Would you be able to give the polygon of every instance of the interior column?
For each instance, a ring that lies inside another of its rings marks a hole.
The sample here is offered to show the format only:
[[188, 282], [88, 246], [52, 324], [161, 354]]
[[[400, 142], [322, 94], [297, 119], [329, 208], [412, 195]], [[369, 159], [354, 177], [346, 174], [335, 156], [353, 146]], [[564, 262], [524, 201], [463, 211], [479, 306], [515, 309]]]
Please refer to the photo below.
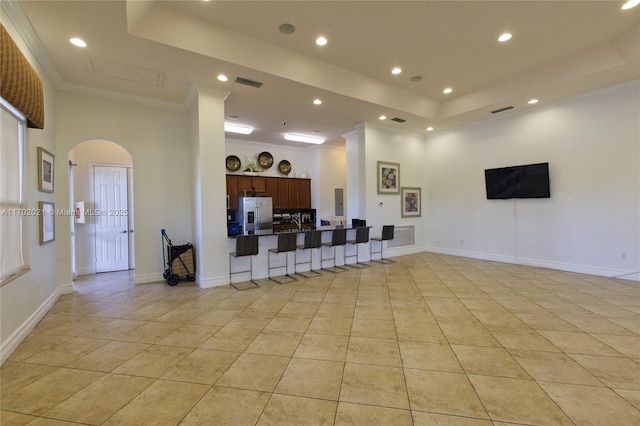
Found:
[[193, 202], [195, 251], [196, 257], [196, 279], [199, 286], [204, 288], [228, 284], [228, 257], [226, 221], [226, 193], [224, 159], [225, 161], [224, 103], [227, 93], [195, 87], [195, 97], [190, 114], [192, 133], [191, 143], [192, 153], [194, 198]]

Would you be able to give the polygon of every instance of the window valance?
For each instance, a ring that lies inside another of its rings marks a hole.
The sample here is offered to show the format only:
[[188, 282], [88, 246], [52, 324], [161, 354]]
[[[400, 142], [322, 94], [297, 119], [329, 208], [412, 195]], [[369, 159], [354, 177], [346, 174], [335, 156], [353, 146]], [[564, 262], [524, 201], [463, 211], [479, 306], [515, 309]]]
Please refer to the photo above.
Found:
[[10, 103], [26, 116], [28, 127], [43, 129], [44, 125], [44, 100], [42, 82], [37, 74], [3, 26], [0, 23], [0, 96]]

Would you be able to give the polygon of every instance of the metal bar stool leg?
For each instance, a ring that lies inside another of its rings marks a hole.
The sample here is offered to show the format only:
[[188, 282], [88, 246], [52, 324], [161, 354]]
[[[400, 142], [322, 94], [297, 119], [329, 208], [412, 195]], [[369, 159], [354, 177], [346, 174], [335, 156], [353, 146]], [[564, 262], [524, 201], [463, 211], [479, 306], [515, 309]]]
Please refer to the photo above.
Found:
[[[321, 272], [313, 269], [313, 249], [320, 248], [321, 246], [321, 231], [313, 230], [315, 231], [306, 231], [304, 234], [304, 245], [298, 245], [297, 249], [304, 251], [309, 251], [309, 262], [302, 262], [298, 263], [297, 258], [297, 254], [298, 250], [295, 251], [294, 260], [295, 264], [294, 269], [295, 274], [308, 278], [323, 275]], [[304, 265], [309, 263], [310, 271], [297, 272], [297, 265]]]
[[[333, 247], [333, 257], [329, 258], [322, 258], [322, 251], [321, 254], [321, 265], [322, 269], [334, 273], [342, 272], [347, 270], [347, 268], [342, 266], [337, 266], [336, 261], [336, 246], [345, 246], [346, 242], [346, 229], [336, 229], [332, 231], [332, 241], [329, 243], [322, 243], [322, 246], [329, 247]], [[323, 268], [324, 261], [328, 260], [333, 260], [334, 265], [329, 268]]]
[[[253, 278], [253, 271], [252, 260], [253, 256], [258, 254], [258, 237], [254, 235], [247, 236], [236, 236], [236, 251], [229, 254], [229, 271], [230, 285], [239, 291], [245, 290], [251, 288], [259, 287], [259, 285]], [[234, 274], [245, 273], [250, 271], [250, 283], [254, 285], [252, 287], [242, 288], [236, 285], [232, 279]], [[232, 258], [246, 257], [244, 256], [249, 256], [250, 263], [250, 267], [248, 270], [236, 271], [234, 272], [232, 268]]]
[[[347, 244], [355, 246], [356, 251], [355, 255], [346, 256], [346, 245], [345, 248], [345, 265], [351, 267], [358, 269], [362, 269], [370, 267], [370, 265], [359, 261], [359, 255], [358, 244], [364, 244], [369, 243], [369, 227], [357, 227], [356, 230], [356, 236], [354, 240], [347, 240]], [[350, 264], [346, 264], [346, 259], [350, 257], [356, 257], [356, 263]]]
[[[373, 238], [371, 240], [379, 241], [380, 245], [380, 251], [373, 252], [373, 243], [370, 247], [370, 253], [371, 261], [383, 264], [388, 264], [397, 263], [393, 260], [384, 258], [384, 252], [383, 254], [384, 245], [384, 241], [393, 240], [394, 238], [394, 225], [384, 225], [382, 231], [381, 237]], [[374, 260], [371, 256], [380, 252], [381, 258]]]
[[[280, 284], [290, 283], [298, 280], [297, 278], [289, 274], [288, 262], [289, 256], [288, 257], [289, 252], [296, 250], [297, 233], [283, 233], [278, 235], [278, 247], [269, 250], [268, 257], [268, 263], [269, 279]], [[277, 254], [284, 253], [285, 255], [285, 273], [283, 278], [275, 278], [271, 276], [271, 269], [282, 268], [282, 266], [271, 267], [271, 253]]]

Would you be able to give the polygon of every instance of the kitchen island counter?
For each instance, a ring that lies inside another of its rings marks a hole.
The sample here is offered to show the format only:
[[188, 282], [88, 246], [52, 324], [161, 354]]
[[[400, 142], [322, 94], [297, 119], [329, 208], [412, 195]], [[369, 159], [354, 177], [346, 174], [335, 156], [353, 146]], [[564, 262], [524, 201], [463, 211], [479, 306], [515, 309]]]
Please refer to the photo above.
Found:
[[[349, 230], [356, 229], [356, 227], [348, 226], [322, 226], [318, 227], [314, 226], [305, 226], [302, 230], [294, 229], [287, 229], [279, 231], [274, 231], [273, 228], [260, 230], [256, 231], [252, 231], [249, 233], [242, 233], [238, 235], [256, 235], [260, 237], [269, 236], [274, 236], [278, 235], [282, 233], [295, 233], [299, 234], [307, 231], [311, 231], [316, 230], [324, 232], [332, 231], [336, 229], [344, 229]], [[235, 239], [236, 236], [229, 236], [230, 239]], [[371, 226], [367, 226], [365, 227], [371, 228]]]

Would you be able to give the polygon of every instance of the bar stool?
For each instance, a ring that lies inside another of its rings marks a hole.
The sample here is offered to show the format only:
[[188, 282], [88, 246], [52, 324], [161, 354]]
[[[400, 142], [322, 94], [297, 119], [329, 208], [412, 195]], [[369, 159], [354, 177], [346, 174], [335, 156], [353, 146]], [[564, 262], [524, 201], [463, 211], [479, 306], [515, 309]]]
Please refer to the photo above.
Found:
[[[385, 264], [394, 263], [396, 261], [389, 259], [385, 259], [383, 252], [383, 241], [394, 240], [394, 225], [385, 225], [382, 229], [381, 237], [374, 237], [370, 240], [380, 241], [380, 251], [372, 252], [373, 246], [373, 242], [370, 246], [370, 257], [372, 261]], [[377, 253], [381, 253], [381, 258], [377, 260], [373, 260], [372, 255]]]
[[354, 230], [356, 230], [355, 240], [347, 240], [347, 244], [355, 245], [356, 249], [356, 253], [353, 255], [346, 255], [346, 247], [345, 250], [345, 265], [346, 263], [346, 259], [352, 257], [356, 257], [356, 264], [348, 264], [347, 266], [355, 267], [360, 269], [369, 267], [371, 266], [365, 263], [359, 262], [358, 244], [365, 244], [369, 243], [369, 228], [365, 226], [363, 227], [358, 227]]
[[[253, 256], [258, 254], [258, 235], [238, 235], [236, 238], [236, 251], [229, 253], [229, 263], [230, 283], [237, 291], [245, 290], [253, 287], [241, 288], [235, 285], [232, 281], [232, 276], [235, 274], [250, 272], [250, 282], [256, 287], [259, 287], [258, 283], [253, 279], [252, 270], [253, 272], [252, 262]], [[244, 256], [249, 256], [250, 262], [250, 268], [247, 270], [232, 272], [232, 258], [246, 257]]]
[[[295, 263], [293, 272], [306, 278], [311, 278], [315, 276], [323, 275], [322, 273], [313, 269], [312, 261], [313, 257], [313, 252], [310, 252], [308, 262], [297, 262], [297, 254], [298, 250], [296, 250], [294, 255]], [[304, 245], [297, 245], [297, 249], [304, 250], [302, 251], [321, 248], [321, 243], [322, 231], [315, 230], [304, 232]], [[308, 263], [310, 266], [310, 271], [297, 272], [297, 265], [303, 265]]]
[[[346, 246], [346, 229], [334, 229], [332, 232], [332, 238], [331, 242], [322, 243], [323, 246], [329, 247], [333, 247], [333, 257], [329, 258], [322, 258], [322, 252], [321, 255], [321, 266], [323, 270], [327, 270], [334, 273], [342, 272], [348, 270], [344, 267], [338, 266], [336, 264], [336, 253], [335, 246]], [[326, 268], [322, 267], [324, 261], [333, 259], [334, 265], [330, 268]]]
[[[277, 247], [268, 250], [268, 270], [269, 279], [280, 284], [284, 284], [290, 282], [296, 281], [298, 279], [288, 274], [288, 253], [296, 250], [297, 233], [293, 232], [278, 233], [278, 242]], [[271, 255], [272, 253], [276, 254], [285, 253], [285, 257], [286, 261], [285, 266], [285, 272], [284, 277], [289, 279], [276, 279], [271, 276], [271, 269], [281, 268], [284, 266], [279, 266], [271, 267]]]

